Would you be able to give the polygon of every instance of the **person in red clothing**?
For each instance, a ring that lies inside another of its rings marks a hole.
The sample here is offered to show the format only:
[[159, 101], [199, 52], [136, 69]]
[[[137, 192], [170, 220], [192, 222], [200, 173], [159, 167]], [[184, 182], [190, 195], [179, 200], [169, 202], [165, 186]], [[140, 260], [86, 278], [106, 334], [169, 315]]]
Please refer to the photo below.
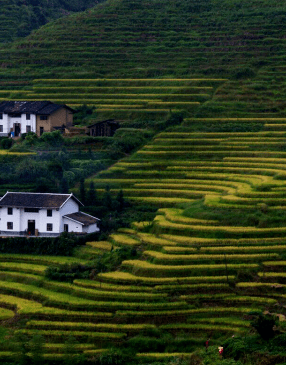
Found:
[[222, 358], [223, 352], [223, 347], [219, 346], [221, 347], [218, 347], [219, 353], [219, 354]]
[[210, 339], [206, 339], [208, 340], [205, 342], [206, 353], [208, 351], [209, 343]]

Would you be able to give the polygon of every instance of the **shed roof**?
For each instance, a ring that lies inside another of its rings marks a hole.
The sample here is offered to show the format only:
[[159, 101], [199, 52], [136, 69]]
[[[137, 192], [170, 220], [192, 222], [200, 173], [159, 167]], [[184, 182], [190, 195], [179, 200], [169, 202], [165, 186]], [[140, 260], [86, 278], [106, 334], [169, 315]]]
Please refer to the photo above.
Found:
[[7, 206], [11, 207], [26, 208], [60, 208], [67, 200], [71, 198], [76, 201], [80, 205], [84, 205], [72, 194], [63, 194], [41, 193], [37, 193], [15, 192], [7, 192], [0, 200], [0, 207]]
[[96, 224], [99, 220], [98, 218], [94, 217], [83, 212], [77, 212], [69, 214], [62, 216], [65, 218], [70, 219], [79, 223], [82, 225], [88, 226], [89, 225]]
[[109, 120], [99, 121], [98, 121], [94, 123], [91, 125], [87, 126], [87, 128], [91, 128], [98, 125], [106, 123], [107, 124], [112, 125], [119, 126], [119, 122], [113, 119], [107, 119]]

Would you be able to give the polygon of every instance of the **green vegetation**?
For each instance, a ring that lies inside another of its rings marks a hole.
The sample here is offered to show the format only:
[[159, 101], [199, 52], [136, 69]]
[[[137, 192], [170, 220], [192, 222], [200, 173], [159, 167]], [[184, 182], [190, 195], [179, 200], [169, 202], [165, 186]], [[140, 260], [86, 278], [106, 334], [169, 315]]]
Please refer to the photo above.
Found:
[[52, 20], [77, 12], [82, 11], [97, 4], [99, 1], [92, 0], [86, 1], [71, 1], [57, 0], [52, 2], [51, 4], [44, 0], [30, 0], [26, 1], [8, 0], [10, 1], [1, 0], [0, 4], [2, 10], [1, 15], [2, 29], [0, 33], [0, 42], [3, 43], [11, 42], [19, 37], [24, 37], [30, 34], [34, 30], [42, 26]]
[[[0, 195], [9, 190], [49, 192], [74, 192], [85, 205], [84, 211], [101, 218], [101, 234], [84, 237], [66, 235], [53, 239], [0, 238], [0, 303], [2, 324], [7, 331], [0, 332], [1, 363], [63, 365], [157, 364], [240, 365], [282, 364], [286, 362], [285, 348], [286, 261], [285, 248], [286, 188], [285, 43], [283, 37], [285, 5], [281, 0], [271, 3], [265, 0], [232, 2], [211, 0], [185, 1], [109, 0], [83, 12], [50, 22], [25, 38], [0, 47], [0, 100], [49, 100], [67, 104], [78, 110], [75, 120], [76, 127], [66, 136], [58, 132], [46, 133], [39, 137], [29, 132], [16, 142], [6, 138], [0, 140]], [[92, 137], [83, 133], [85, 127], [109, 118], [118, 120], [121, 126], [112, 137]], [[61, 3], [55, 1], [44, 9], [51, 15]], [[3, 15], [7, 18], [7, 2], [3, 2]], [[27, 10], [31, 4], [16, 2]], [[44, 2], [32, 2], [40, 10]], [[222, 356], [218, 352], [218, 346], [225, 347]], [[23, 27], [24, 12], [18, 23]]]

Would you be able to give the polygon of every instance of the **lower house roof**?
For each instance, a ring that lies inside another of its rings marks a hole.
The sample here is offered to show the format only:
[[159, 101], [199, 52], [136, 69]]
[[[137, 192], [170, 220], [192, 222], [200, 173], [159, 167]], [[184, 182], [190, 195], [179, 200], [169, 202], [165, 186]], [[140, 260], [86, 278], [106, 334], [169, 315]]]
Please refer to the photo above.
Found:
[[86, 226], [98, 223], [98, 221], [100, 221], [101, 220], [97, 218], [87, 214], [83, 212], [76, 212], [74, 213], [68, 214], [63, 216], [63, 218], [66, 218], [74, 221], [82, 225]]

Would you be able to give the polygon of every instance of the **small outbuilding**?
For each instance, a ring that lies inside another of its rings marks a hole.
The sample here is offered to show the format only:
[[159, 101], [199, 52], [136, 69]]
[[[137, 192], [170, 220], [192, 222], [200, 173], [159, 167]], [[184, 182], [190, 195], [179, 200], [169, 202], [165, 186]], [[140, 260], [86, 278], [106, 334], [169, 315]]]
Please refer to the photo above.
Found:
[[107, 119], [109, 120], [100, 121], [91, 125], [87, 127], [87, 134], [91, 136], [97, 137], [102, 136], [108, 137], [112, 137], [116, 131], [120, 126], [119, 122], [114, 120], [115, 119]]
[[17, 236], [26, 235], [47, 237], [57, 236], [64, 232], [71, 232], [83, 234], [97, 232], [99, 231], [99, 219], [78, 210], [83, 204], [72, 194], [33, 193], [19, 192], [7, 192], [0, 200], [0, 234], [7, 236]]

